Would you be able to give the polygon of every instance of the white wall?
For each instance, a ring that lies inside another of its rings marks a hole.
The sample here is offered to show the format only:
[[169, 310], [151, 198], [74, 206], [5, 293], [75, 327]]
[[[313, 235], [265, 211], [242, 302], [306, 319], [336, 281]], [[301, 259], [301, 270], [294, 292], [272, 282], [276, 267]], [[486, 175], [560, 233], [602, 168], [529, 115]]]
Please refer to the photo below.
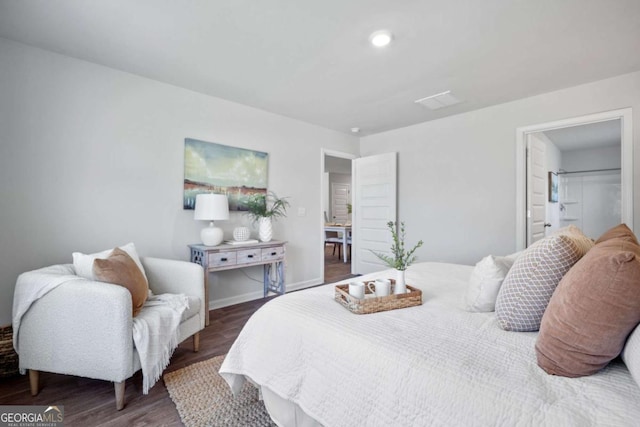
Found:
[[[184, 137], [269, 152], [269, 189], [290, 198], [291, 206], [288, 217], [275, 223], [275, 238], [288, 241], [286, 278], [289, 287], [319, 282], [322, 245], [318, 231], [321, 148], [357, 154], [359, 142], [356, 138], [280, 116], [133, 75], [0, 39], [0, 244], [0, 325], [10, 322], [13, 293], [16, 277], [22, 272], [52, 264], [70, 262], [72, 251], [91, 252], [134, 241], [141, 255], [185, 259], [189, 257], [187, 244], [199, 241], [199, 231], [205, 224], [193, 220], [193, 211], [184, 211], [182, 207]], [[261, 295], [262, 286], [248, 279], [239, 270], [212, 275], [211, 297], [227, 303]], [[244, 216], [232, 213], [231, 221], [218, 222], [230, 237], [234, 225], [248, 222]], [[249, 275], [261, 281], [260, 267], [246, 270]], [[298, 216], [298, 207], [306, 208], [306, 216]]]
[[322, 178], [323, 180], [322, 187], [324, 190], [322, 196], [322, 202], [321, 207], [324, 217], [324, 222], [330, 222], [331, 214], [330, 210], [331, 206], [329, 201], [330, 197], [329, 192], [330, 194], [330, 172], [324, 172]]
[[[399, 151], [399, 219], [405, 221], [412, 240], [423, 239], [425, 243], [418, 253], [420, 260], [457, 262], [471, 264], [488, 254], [505, 254], [515, 250], [515, 171], [515, 132], [516, 128], [604, 111], [628, 107], [634, 108], [633, 129], [635, 141], [640, 141], [640, 71], [617, 77], [524, 99], [362, 138], [360, 142], [361, 155], [371, 155], [391, 151]], [[634, 171], [635, 192], [634, 197], [635, 224], [640, 224], [640, 172], [637, 166]], [[640, 164], [640, 149], [636, 149], [634, 155], [635, 164]]]
[[563, 152], [563, 156], [561, 164], [561, 168], [567, 171], [575, 171], [599, 169], [621, 168], [621, 147], [619, 146], [603, 147], [587, 149], [573, 150]]
[[351, 174], [352, 163], [350, 159], [343, 158], [326, 155], [325, 158], [325, 172], [347, 174]]

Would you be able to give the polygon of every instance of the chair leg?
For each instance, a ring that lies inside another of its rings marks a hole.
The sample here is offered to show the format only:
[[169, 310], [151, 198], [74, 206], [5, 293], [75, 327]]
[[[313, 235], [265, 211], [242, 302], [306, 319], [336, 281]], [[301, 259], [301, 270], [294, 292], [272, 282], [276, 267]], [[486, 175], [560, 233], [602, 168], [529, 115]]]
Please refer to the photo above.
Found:
[[123, 409], [124, 408], [125, 386], [125, 381], [120, 381], [122, 382], [114, 382], [115, 393], [116, 403], [116, 407], [118, 411]]
[[200, 334], [201, 333], [197, 332], [193, 335], [193, 350], [194, 352], [198, 352], [200, 347]]
[[38, 395], [39, 389], [39, 371], [31, 369], [29, 369], [29, 378], [31, 395], [34, 396]]
[[333, 244], [333, 249], [332, 256], [335, 256], [335, 253], [336, 247], [337, 246], [334, 242]]

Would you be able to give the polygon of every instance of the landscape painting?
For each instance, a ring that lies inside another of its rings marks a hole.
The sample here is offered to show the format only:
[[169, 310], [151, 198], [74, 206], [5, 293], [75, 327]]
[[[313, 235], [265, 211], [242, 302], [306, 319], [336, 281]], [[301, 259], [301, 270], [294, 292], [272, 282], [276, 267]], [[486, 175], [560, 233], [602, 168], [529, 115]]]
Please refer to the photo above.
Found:
[[196, 194], [207, 193], [227, 194], [229, 202], [229, 210], [238, 211], [246, 210], [245, 200], [250, 195], [259, 193], [266, 194], [267, 190], [268, 168], [268, 153], [186, 138], [185, 142], [184, 159], [184, 188], [183, 203], [184, 209], [194, 209]]

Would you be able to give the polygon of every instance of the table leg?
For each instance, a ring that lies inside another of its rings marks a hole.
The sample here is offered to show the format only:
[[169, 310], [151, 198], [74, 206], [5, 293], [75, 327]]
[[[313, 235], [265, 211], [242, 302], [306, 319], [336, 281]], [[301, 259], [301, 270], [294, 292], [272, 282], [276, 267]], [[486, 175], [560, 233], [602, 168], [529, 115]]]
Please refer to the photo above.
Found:
[[204, 303], [205, 309], [205, 326], [209, 326], [210, 322], [209, 307], [209, 278], [210, 272], [205, 269], [204, 280], [204, 291], [205, 299]]
[[343, 234], [343, 262], [346, 263], [347, 263], [347, 235], [346, 230]]
[[[263, 283], [264, 281], [264, 297], [268, 297], [267, 296], [270, 290], [280, 295], [284, 295], [285, 291], [285, 281], [284, 277], [285, 273], [284, 268], [284, 261], [279, 261], [269, 264], [265, 264], [263, 268], [264, 274]], [[277, 282], [273, 283], [271, 281], [271, 275], [272, 269], [276, 272], [277, 278]]]
[[280, 294], [283, 295], [285, 294], [285, 276], [284, 265], [284, 261], [280, 261], [277, 263], [277, 267], [279, 274], [279, 283], [278, 285]]
[[262, 295], [266, 298], [268, 294], [269, 290], [270, 274], [270, 264], [265, 264], [263, 267], [263, 291], [264, 295]]
[[205, 252], [198, 249], [192, 248], [191, 251], [191, 262], [198, 264], [202, 266], [204, 270], [204, 291], [205, 299], [204, 303], [205, 311], [205, 326], [209, 326], [210, 322], [209, 311], [209, 276], [210, 272], [208, 266], [208, 256]]

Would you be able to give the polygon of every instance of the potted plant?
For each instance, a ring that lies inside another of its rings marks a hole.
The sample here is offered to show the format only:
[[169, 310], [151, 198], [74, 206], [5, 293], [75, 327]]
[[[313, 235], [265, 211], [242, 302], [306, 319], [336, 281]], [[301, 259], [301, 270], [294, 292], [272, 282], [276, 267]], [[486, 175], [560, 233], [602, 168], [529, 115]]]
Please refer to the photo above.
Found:
[[246, 202], [247, 214], [253, 221], [258, 223], [259, 240], [263, 242], [271, 241], [273, 232], [272, 225], [272, 220], [282, 217], [286, 217], [286, 210], [290, 203], [284, 198], [279, 198], [273, 191], [266, 194], [259, 193], [249, 196]]
[[394, 294], [401, 294], [406, 292], [405, 274], [405, 270], [415, 261], [416, 257], [414, 254], [417, 249], [423, 245], [422, 239], [410, 250], [406, 250], [405, 245], [405, 226], [404, 222], [400, 222], [400, 232], [398, 233], [396, 229], [396, 222], [390, 221], [386, 224], [391, 231], [393, 242], [391, 249], [392, 257], [384, 253], [371, 252], [375, 255], [389, 266], [397, 271], [395, 289]]

